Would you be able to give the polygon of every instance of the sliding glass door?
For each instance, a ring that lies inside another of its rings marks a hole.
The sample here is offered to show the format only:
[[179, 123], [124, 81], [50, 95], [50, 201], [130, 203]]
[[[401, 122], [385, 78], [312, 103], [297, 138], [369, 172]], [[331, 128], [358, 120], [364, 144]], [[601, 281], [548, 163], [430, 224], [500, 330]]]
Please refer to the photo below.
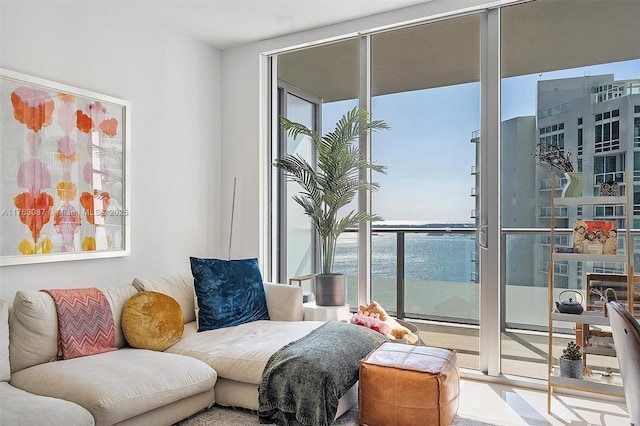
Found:
[[[376, 226], [372, 241], [373, 262], [371, 296], [400, 317], [465, 325], [464, 329], [454, 326], [433, 332], [434, 326], [424, 326], [423, 332], [436, 346], [449, 344], [458, 349], [466, 367], [478, 369], [480, 306], [479, 254], [475, 242], [478, 165], [475, 135], [480, 127], [480, 85], [479, 80], [480, 24], [479, 13], [371, 35], [371, 101], [374, 118], [386, 120], [391, 127], [391, 131], [373, 135], [372, 155], [375, 162], [388, 166], [388, 173], [378, 178], [382, 188], [373, 195], [372, 206], [385, 220]], [[460, 333], [458, 339], [449, 339], [453, 333]]]
[[[392, 130], [372, 136], [371, 157], [376, 163], [388, 166], [388, 174], [372, 176], [382, 186], [367, 206], [348, 206], [369, 209], [385, 218], [362, 235], [352, 228], [340, 238], [335, 266], [348, 275], [348, 303], [356, 309], [364, 276], [371, 275], [370, 295], [392, 313], [417, 325], [425, 343], [458, 349], [462, 366], [497, 376], [503, 373], [544, 379], [546, 371], [547, 331], [547, 276], [551, 178], [558, 187], [563, 182], [536, 164], [533, 155], [537, 144], [552, 145], [572, 151], [578, 169], [588, 174], [588, 191], [598, 191], [600, 182], [615, 180], [634, 195], [634, 225], [640, 222], [640, 145], [640, 2], [620, 0], [533, 0], [499, 6], [416, 22], [274, 55], [281, 94], [288, 90], [292, 97], [281, 97], [307, 121], [315, 117], [326, 132], [342, 114], [358, 104], [368, 104], [374, 119], [386, 120]], [[271, 235], [283, 242], [272, 254], [281, 266], [276, 279], [284, 283], [293, 276], [314, 272], [315, 244], [298, 206], [292, 205], [284, 183], [272, 210], [279, 224]], [[574, 219], [579, 216], [615, 219], [622, 214], [618, 209], [556, 211], [563, 228], [556, 237], [567, 240]], [[558, 266], [556, 281], [581, 290], [587, 268], [606, 270], [609, 265]], [[312, 154], [302, 141], [280, 140], [279, 147]], [[358, 255], [369, 251], [361, 242], [371, 242], [371, 255], [367, 264], [358, 264]], [[622, 181], [621, 170], [632, 170], [630, 182]]]
[[[416, 322], [432, 343], [459, 349], [465, 367], [479, 369], [480, 285], [480, 254], [476, 244], [476, 234], [479, 203], [479, 185], [480, 71], [480, 14], [476, 13], [281, 54], [276, 57], [281, 90], [294, 87], [321, 99], [322, 131], [330, 131], [340, 117], [362, 101], [359, 76], [371, 73], [370, 110], [373, 118], [386, 121], [392, 129], [372, 135], [371, 157], [374, 162], [388, 167], [386, 175], [374, 174], [371, 179], [381, 184], [381, 190], [372, 194], [371, 211], [383, 217], [382, 222], [372, 224], [369, 238], [371, 242], [370, 299], [378, 301], [390, 314]], [[348, 303], [355, 309], [359, 304], [359, 252], [358, 228], [346, 231], [339, 239], [334, 270], [347, 273]], [[281, 229], [290, 234], [301, 228], [297, 222], [284, 220]], [[278, 279], [283, 281], [303, 271], [288, 267]], [[425, 326], [427, 320], [454, 326]], [[289, 246], [285, 252], [289, 264], [293, 261]], [[299, 206], [291, 205], [285, 210], [288, 216]], [[363, 208], [355, 202], [347, 210]], [[311, 252], [301, 248], [293, 256]], [[370, 57], [370, 62], [362, 62], [362, 58]]]

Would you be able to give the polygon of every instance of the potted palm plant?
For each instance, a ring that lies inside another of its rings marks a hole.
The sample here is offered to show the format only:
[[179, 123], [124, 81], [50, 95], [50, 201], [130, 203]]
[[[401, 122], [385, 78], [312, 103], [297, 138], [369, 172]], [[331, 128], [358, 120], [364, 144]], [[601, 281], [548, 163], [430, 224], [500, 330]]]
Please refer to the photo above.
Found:
[[299, 155], [288, 154], [275, 160], [274, 166], [283, 170], [287, 180], [297, 182], [301, 188], [301, 192], [293, 196], [294, 201], [301, 206], [313, 225], [319, 238], [321, 269], [320, 273], [315, 275], [315, 296], [317, 305], [332, 306], [344, 305], [346, 298], [346, 286], [344, 273], [333, 273], [333, 268], [337, 239], [347, 228], [368, 221], [382, 220], [378, 215], [353, 210], [345, 212], [343, 208], [349, 205], [360, 190], [376, 191], [380, 184], [362, 179], [361, 172], [368, 169], [377, 172], [386, 173], [386, 167], [375, 164], [362, 156], [355, 142], [360, 134], [390, 128], [384, 121], [372, 121], [365, 109], [356, 107], [344, 115], [336, 124], [334, 130], [324, 135], [303, 125], [281, 117], [281, 125], [285, 132], [294, 139], [301, 135], [309, 138], [317, 154], [317, 161], [315, 165]]

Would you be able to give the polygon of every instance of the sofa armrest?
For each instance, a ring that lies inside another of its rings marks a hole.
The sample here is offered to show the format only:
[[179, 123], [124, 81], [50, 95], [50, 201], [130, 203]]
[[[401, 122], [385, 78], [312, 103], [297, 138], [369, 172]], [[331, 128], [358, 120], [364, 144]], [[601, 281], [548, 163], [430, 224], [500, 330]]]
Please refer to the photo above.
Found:
[[268, 311], [271, 320], [278, 321], [303, 321], [303, 295], [302, 288], [295, 286], [282, 284], [264, 283]]

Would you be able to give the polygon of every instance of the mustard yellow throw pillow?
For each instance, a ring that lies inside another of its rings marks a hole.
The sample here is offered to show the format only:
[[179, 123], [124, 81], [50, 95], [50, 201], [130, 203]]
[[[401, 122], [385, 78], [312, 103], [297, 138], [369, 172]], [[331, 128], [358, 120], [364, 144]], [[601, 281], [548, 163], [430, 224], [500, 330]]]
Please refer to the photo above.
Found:
[[121, 323], [124, 335], [130, 346], [135, 348], [162, 351], [179, 341], [184, 329], [184, 316], [181, 308], [177, 301], [166, 294], [150, 291], [144, 291], [136, 294], [127, 300], [124, 306]]

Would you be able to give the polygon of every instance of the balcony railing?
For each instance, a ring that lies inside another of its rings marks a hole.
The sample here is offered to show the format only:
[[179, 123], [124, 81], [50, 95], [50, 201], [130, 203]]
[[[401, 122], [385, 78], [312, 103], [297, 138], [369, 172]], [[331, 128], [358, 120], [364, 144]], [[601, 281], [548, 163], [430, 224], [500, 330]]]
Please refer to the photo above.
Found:
[[[401, 319], [419, 319], [471, 325], [478, 325], [480, 300], [479, 255], [475, 240], [475, 228], [465, 227], [394, 227], [372, 226], [372, 279], [371, 298], [379, 302], [387, 311]], [[546, 295], [549, 252], [549, 229], [508, 229], [502, 232], [503, 259], [502, 290], [504, 311], [502, 320], [505, 327], [535, 331], [546, 331], [548, 310]], [[357, 230], [349, 230], [340, 237], [334, 270], [347, 274], [348, 292], [348, 304], [357, 308]], [[600, 262], [580, 262], [573, 268], [566, 263], [557, 262], [553, 270], [568, 288], [582, 289], [583, 275], [587, 272], [621, 272], [620, 264]], [[572, 229], [556, 229], [557, 243], [569, 243]], [[635, 237], [634, 244], [640, 247], [640, 238]], [[639, 231], [631, 231], [635, 236]]]
[[594, 174], [594, 180], [595, 184], [598, 184], [606, 182], [611, 182], [611, 181], [620, 183], [624, 183], [624, 177], [625, 171], [618, 171], [616, 172], [611, 172]]
[[[391, 313], [401, 319], [407, 318], [435, 320], [469, 324], [478, 324], [479, 289], [478, 256], [475, 241], [475, 229], [470, 223], [465, 227], [396, 227], [374, 226], [372, 230], [372, 298], [377, 301]], [[347, 271], [348, 301], [352, 306], [357, 306], [357, 244], [354, 230], [349, 230], [338, 245], [334, 270]]]

